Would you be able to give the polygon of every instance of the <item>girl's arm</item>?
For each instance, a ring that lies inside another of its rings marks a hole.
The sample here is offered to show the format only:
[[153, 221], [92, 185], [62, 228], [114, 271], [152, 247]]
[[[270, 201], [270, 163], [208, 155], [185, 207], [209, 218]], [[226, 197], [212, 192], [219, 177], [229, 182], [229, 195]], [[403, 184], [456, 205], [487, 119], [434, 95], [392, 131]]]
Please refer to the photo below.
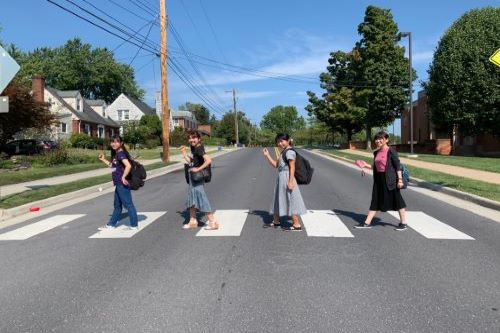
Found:
[[180, 148], [184, 159], [188, 164], [192, 162], [190, 157], [188, 156], [186, 146], [182, 145]]
[[122, 182], [124, 185], [128, 185], [128, 182], [126, 178], [130, 172], [132, 167], [128, 159], [124, 159], [120, 161], [124, 164], [125, 167], [124, 172], [122, 178]]
[[263, 152], [264, 155], [272, 166], [272, 167], [277, 168], [278, 166], [278, 160], [274, 160], [269, 153], [268, 149], [264, 147]]
[[210, 165], [212, 161], [209, 155], [207, 154], [203, 154], [204, 162], [201, 166], [196, 168], [192, 168], [192, 172], [198, 172], [206, 168]]
[[111, 166], [111, 162], [106, 159], [104, 154], [102, 153], [100, 153], [98, 159], [99, 157], [99, 160], [109, 167]]
[[294, 176], [295, 174], [295, 160], [290, 160], [288, 161], [289, 165], [289, 174], [288, 189], [292, 191], [295, 186]]

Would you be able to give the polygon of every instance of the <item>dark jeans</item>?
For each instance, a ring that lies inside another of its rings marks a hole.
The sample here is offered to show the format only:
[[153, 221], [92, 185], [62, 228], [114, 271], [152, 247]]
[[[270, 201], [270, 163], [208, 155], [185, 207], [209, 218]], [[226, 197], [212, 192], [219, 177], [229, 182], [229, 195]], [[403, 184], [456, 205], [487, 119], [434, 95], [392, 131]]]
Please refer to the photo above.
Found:
[[114, 210], [108, 225], [115, 226], [118, 222], [120, 218], [122, 211], [123, 205], [127, 209], [130, 220], [130, 227], [138, 227], [138, 218], [136, 209], [132, 201], [132, 197], [130, 188], [119, 184], [115, 186], [114, 205]]

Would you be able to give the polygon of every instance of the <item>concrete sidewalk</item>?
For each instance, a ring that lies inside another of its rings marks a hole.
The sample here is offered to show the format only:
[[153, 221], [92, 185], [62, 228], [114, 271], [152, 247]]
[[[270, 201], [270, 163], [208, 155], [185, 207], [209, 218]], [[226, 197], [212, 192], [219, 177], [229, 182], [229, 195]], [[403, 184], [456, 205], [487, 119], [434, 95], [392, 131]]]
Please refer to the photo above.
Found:
[[[403, 164], [420, 168], [444, 173], [449, 174], [455, 176], [462, 177], [494, 184], [500, 185], [500, 173], [497, 173], [472, 169], [461, 167], [443, 164], [421, 161], [417, 159], [400, 157], [400, 160]], [[348, 149], [344, 150], [339, 151], [368, 157], [373, 158], [373, 153], [363, 151]]]
[[[98, 176], [109, 174], [111, 173], [110, 168], [102, 168], [78, 173], [47, 178], [26, 182], [3, 186], [0, 187], [0, 197], [6, 197], [6, 196], [31, 190], [66, 183]], [[154, 159], [152, 160], [146, 160], [142, 161], [138, 161], [145, 166], [156, 163], [161, 162], [161, 159]], [[178, 162], [182, 160], [182, 155], [179, 154], [171, 156], [170, 160], [172, 162]]]

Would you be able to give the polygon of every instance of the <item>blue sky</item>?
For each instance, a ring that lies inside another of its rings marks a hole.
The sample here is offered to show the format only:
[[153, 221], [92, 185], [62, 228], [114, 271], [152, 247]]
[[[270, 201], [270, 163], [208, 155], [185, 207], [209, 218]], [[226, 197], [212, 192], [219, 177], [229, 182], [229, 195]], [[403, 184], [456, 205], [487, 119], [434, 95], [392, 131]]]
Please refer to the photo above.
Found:
[[[279, 104], [296, 106], [301, 114], [306, 118], [307, 90], [322, 93], [314, 79], [326, 68], [329, 52], [337, 50], [349, 50], [359, 38], [356, 27], [363, 19], [365, 9], [370, 4], [391, 9], [400, 31], [412, 31], [414, 67], [421, 81], [427, 78], [427, 70], [437, 43], [448, 27], [469, 9], [500, 5], [500, 1], [473, 0], [407, 1], [257, 0], [247, 1], [213, 0], [166, 0], [168, 15], [186, 50], [194, 54], [211, 59], [191, 58], [204, 64], [196, 63], [196, 73], [186, 59], [173, 35], [169, 32], [168, 39], [172, 54], [191, 80], [201, 84], [200, 73], [207, 85], [200, 88], [211, 101], [211, 111], [218, 116], [232, 107], [231, 94], [225, 92], [235, 87], [238, 97], [238, 108], [244, 111], [251, 120], [258, 123], [263, 115], [272, 107]], [[0, 39], [8, 43], [13, 43], [25, 51], [44, 46], [58, 47], [74, 36], [95, 46], [114, 49], [121, 44], [121, 40], [77, 18], [44, 0], [5, 1], [0, 12]], [[144, 36], [148, 33], [152, 42], [159, 43], [159, 27], [148, 25], [158, 11], [159, 0], [70, 0], [116, 24], [95, 9], [98, 8], [134, 31], [143, 28], [140, 32]], [[159, 89], [159, 60], [146, 51], [140, 51], [132, 63], [138, 83], [147, 93], [145, 101], [154, 106], [154, 92]], [[169, 69], [169, 90], [170, 106], [174, 109], [186, 101], [203, 102]], [[266, 72], [290, 74], [299, 79], [291, 82], [227, 71], [212, 60], [246, 68], [258, 69]], [[120, 62], [129, 63], [138, 50], [137, 46], [126, 44], [116, 49], [115, 56]], [[77, 12], [83, 13], [66, 0], [52, 0]], [[149, 4], [149, 10], [144, 10], [144, 4]], [[396, 122], [396, 133], [400, 126]]]

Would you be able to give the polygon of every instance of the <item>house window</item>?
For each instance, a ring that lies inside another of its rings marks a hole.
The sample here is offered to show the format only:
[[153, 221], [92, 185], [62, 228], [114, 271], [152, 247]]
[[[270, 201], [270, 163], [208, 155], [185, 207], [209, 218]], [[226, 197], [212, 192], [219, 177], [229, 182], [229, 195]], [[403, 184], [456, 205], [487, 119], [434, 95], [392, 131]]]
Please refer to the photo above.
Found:
[[91, 129], [90, 124], [85, 124], [85, 133], [90, 136], [91, 136]]
[[98, 137], [100, 138], [104, 138], [104, 126], [99, 125], [98, 128]]
[[80, 103], [81, 105], [81, 101], [79, 97], [77, 97], [76, 100], [76, 110], [79, 111], [81, 110]]
[[113, 137], [115, 135], [115, 131], [114, 128], [111, 128], [111, 136]]
[[67, 133], [67, 124], [65, 123], [60, 123], [60, 129], [61, 133]]
[[106, 117], [106, 106], [103, 106], [102, 109], [102, 116], [105, 117]]
[[117, 110], [118, 114], [118, 120], [120, 121], [125, 120], [129, 120], [129, 110]]

